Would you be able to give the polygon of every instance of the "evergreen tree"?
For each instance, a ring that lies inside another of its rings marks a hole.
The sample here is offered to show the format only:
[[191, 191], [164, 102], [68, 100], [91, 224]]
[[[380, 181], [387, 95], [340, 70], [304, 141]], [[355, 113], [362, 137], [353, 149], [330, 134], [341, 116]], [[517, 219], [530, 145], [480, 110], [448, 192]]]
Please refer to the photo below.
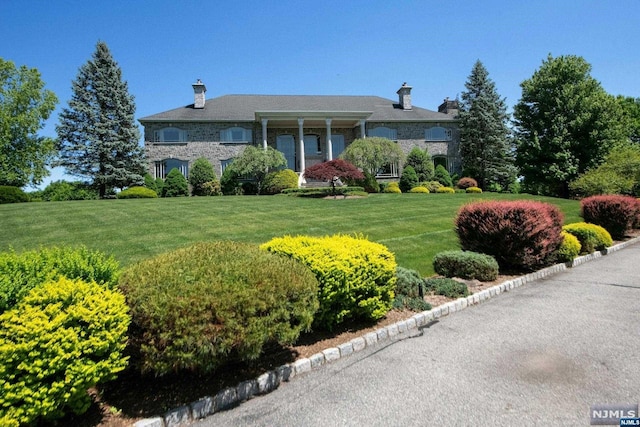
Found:
[[192, 187], [192, 195], [197, 196], [207, 195], [207, 190], [205, 184], [217, 181], [217, 179], [212, 165], [206, 158], [202, 157], [195, 160], [189, 172], [189, 182]]
[[479, 59], [475, 64], [465, 85], [466, 91], [461, 94], [462, 101], [459, 115], [461, 136], [460, 151], [465, 176], [473, 177], [481, 188], [486, 188], [492, 184], [499, 184], [505, 188], [515, 179], [516, 173], [511, 147], [511, 139], [505, 102], [497, 93], [494, 82], [488, 77], [488, 72]]
[[60, 115], [60, 122], [56, 129], [59, 137], [58, 146], [60, 152], [57, 164], [65, 167], [68, 173], [90, 180], [98, 190], [101, 198], [115, 187], [121, 188], [144, 183], [145, 164], [143, 150], [138, 143], [140, 135], [134, 120], [135, 106], [133, 97], [128, 92], [128, 84], [122, 80], [121, 71], [104, 42], [98, 42], [91, 60], [80, 67], [77, 77], [72, 83], [73, 94], [68, 106]]
[[423, 150], [418, 147], [414, 147], [407, 156], [405, 164], [406, 165], [412, 166], [418, 178], [418, 182], [427, 182], [433, 180], [434, 169], [434, 165], [430, 155], [426, 150]]
[[418, 186], [419, 182], [418, 176], [414, 168], [410, 165], [406, 165], [402, 171], [402, 175], [399, 182], [399, 187], [403, 193], [409, 192], [414, 187]]
[[174, 197], [189, 196], [188, 185], [187, 179], [182, 174], [177, 168], [173, 168], [168, 172], [166, 179], [162, 188], [162, 197]]
[[441, 184], [446, 187], [453, 187], [453, 183], [450, 175], [443, 165], [439, 165], [435, 168], [434, 175], [434, 180], [438, 181]]

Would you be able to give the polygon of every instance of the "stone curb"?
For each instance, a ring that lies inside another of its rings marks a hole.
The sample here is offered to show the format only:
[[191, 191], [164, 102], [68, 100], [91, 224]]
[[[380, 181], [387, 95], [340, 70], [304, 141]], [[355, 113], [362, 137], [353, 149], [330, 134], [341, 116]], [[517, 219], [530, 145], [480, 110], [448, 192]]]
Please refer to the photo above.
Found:
[[301, 358], [289, 364], [283, 365], [265, 373], [253, 380], [243, 381], [235, 387], [230, 387], [222, 390], [212, 397], [204, 397], [193, 403], [169, 411], [162, 416], [143, 419], [133, 424], [134, 427], [182, 427], [221, 411], [232, 408], [255, 396], [269, 393], [278, 388], [282, 382], [287, 382], [298, 376], [319, 368], [326, 364], [386, 341], [394, 340], [406, 337], [435, 320], [453, 313], [484, 302], [502, 293], [507, 292], [530, 282], [556, 274], [640, 242], [639, 236], [600, 251], [579, 257], [566, 264], [557, 264], [504, 282], [472, 295], [452, 301], [429, 310], [416, 314], [410, 318], [365, 334], [350, 341], [324, 350], [306, 358]]

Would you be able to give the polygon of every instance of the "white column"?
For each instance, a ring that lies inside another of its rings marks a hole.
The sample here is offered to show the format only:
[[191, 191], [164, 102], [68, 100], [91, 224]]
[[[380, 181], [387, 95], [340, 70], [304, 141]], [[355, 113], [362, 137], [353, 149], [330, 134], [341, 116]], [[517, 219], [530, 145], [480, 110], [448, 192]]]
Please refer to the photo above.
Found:
[[363, 139], [366, 138], [365, 129], [365, 120], [361, 118], [360, 123], [361, 136]]
[[266, 150], [267, 148], [267, 127], [268, 119], [262, 119], [261, 124], [262, 122], [262, 131], [263, 145], [263, 149]]
[[327, 160], [329, 161], [333, 160], [332, 144], [331, 135], [331, 125], [332, 119], [327, 117], [326, 122], [326, 129], [327, 135], [326, 139], [327, 149]]
[[300, 169], [299, 172], [303, 175], [305, 168], [305, 163], [304, 140], [304, 135], [303, 130], [304, 118], [298, 118], [299, 132], [299, 165]]

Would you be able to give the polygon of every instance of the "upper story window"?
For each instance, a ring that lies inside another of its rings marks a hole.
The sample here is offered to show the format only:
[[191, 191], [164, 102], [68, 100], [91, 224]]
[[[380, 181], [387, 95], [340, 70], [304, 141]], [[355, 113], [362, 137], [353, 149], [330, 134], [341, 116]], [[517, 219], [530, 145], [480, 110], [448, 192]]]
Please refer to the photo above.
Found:
[[369, 129], [368, 136], [373, 137], [380, 137], [395, 141], [397, 140], [397, 133], [396, 129], [392, 129], [387, 127], [378, 127]]
[[448, 141], [452, 140], [452, 133], [451, 129], [444, 128], [437, 126], [425, 130], [425, 137], [426, 141]]
[[252, 141], [252, 130], [240, 127], [232, 127], [227, 129], [221, 130], [220, 134], [220, 138], [222, 142], [231, 143], [248, 143]]
[[186, 131], [184, 130], [172, 127], [167, 127], [154, 132], [154, 142], [159, 143], [182, 143], [186, 142]]

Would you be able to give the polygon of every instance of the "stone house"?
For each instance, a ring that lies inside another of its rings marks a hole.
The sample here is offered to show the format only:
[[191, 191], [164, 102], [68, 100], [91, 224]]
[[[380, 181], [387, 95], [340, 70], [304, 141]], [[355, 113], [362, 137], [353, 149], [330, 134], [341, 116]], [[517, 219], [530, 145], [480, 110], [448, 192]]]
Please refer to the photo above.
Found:
[[[177, 168], [187, 177], [190, 164], [199, 157], [205, 157], [212, 163], [219, 178], [227, 165], [249, 144], [266, 147], [270, 146], [282, 152], [287, 160], [287, 167], [299, 173], [303, 172], [307, 166], [336, 158], [354, 139], [377, 136], [396, 141], [407, 154], [414, 146], [429, 150], [435, 164], [442, 164], [451, 172], [460, 173], [458, 103], [447, 99], [440, 105], [437, 112], [413, 106], [411, 102], [411, 87], [404, 83], [398, 91], [398, 102], [375, 96], [342, 96], [226, 95], [206, 100], [206, 86], [199, 80], [193, 85], [194, 103], [189, 105], [138, 119], [144, 128], [145, 151], [149, 164], [149, 173], [154, 177], [164, 178], [171, 169]], [[399, 177], [402, 165], [391, 164], [379, 171], [378, 178], [391, 179]]]

